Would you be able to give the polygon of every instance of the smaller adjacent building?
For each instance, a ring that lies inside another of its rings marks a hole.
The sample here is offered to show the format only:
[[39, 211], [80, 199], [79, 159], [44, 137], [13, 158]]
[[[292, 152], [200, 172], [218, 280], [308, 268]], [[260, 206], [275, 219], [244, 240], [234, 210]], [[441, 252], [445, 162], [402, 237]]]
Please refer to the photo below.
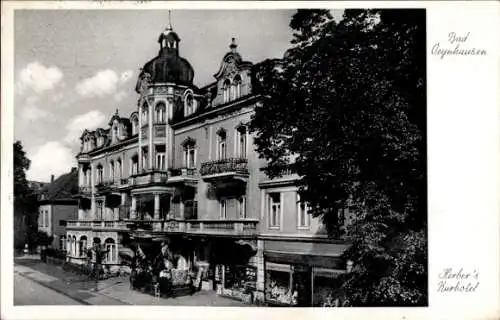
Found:
[[68, 220], [72, 220], [78, 218], [78, 200], [73, 197], [78, 191], [78, 173], [76, 168], [72, 168], [70, 172], [62, 175], [55, 179], [52, 177], [51, 182], [41, 189], [39, 194], [38, 211], [38, 230], [44, 232], [53, 237], [52, 247], [58, 249], [66, 250], [66, 225]]

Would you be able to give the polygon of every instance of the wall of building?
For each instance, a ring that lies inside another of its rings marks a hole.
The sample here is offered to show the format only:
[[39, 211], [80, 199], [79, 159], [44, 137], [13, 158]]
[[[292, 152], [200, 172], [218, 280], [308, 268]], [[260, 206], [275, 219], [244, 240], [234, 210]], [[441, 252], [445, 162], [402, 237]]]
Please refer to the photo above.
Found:
[[78, 208], [76, 204], [72, 205], [68, 205], [54, 204], [52, 207], [52, 213], [51, 217], [52, 223], [52, 234], [54, 238], [52, 246], [60, 249], [60, 240], [61, 236], [66, 236], [66, 226], [61, 222], [71, 220], [76, 220], [78, 217]]

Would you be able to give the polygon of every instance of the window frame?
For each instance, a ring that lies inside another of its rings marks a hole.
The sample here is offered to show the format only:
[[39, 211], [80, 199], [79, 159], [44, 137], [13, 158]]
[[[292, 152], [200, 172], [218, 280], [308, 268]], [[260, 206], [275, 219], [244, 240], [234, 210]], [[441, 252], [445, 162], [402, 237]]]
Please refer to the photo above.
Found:
[[[311, 218], [309, 213], [308, 212], [312, 209], [307, 204], [307, 203], [302, 202], [300, 198], [300, 195], [297, 191], [296, 196], [296, 201], [297, 199], [296, 208], [297, 212], [296, 217], [296, 222], [297, 229], [302, 230], [309, 230], [311, 226]], [[304, 224], [302, 224], [302, 216], [304, 219]]]
[[237, 203], [238, 217], [241, 219], [246, 219], [247, 217], [247, 200], [245, 195], [243, 195], [238, 197], [237, 198]]
[[[268, 228], [271, 229], [277, 230], [281, 230], [281, 225], [282, 225], [281, 221], [283, 208], [283, 192], [276, 191], [272, 191], [267, 193], [267, 200], [268, 222]], [[277, 221], [273, 221], [273, 213], [274, 215], [273, 208], [276, 206], [273, 206], [277, 203], [274, 202], [273, 195], [278, 195], [279, 199], [279, 207], [277, 211], [275, 219]], [[272, 223], [275, 222], [274, 224]]]

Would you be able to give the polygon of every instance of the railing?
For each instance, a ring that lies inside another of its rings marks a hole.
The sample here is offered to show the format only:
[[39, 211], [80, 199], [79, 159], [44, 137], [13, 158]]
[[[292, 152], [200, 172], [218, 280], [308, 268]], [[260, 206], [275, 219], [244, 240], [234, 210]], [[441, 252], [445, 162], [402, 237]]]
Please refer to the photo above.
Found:
[[92, 228], [113, 229], [123, 229], [125, 226], [124, 222], [120, 221], [112, 220], [74, 220], [70, 221], [67, 221], [67, 228]]
[[163, 171], [158, 171], [153, 170], [149, 171], [145, 171], [137, 175], [130, 180], [129, 178], [129, 183], [133, 184], [134, 185], [141, 185], [155, 183], [164, 183], [167, 181], [168, 177], [167, 172]]
[[129, 179], [125, 178], [121, 178], [120, 181], [120, 185], [127, 185], [129, 183]]
[[170, 169], [170, 175], [171, 177], [175, 177], [182, 176], [191, 177], [195, 176], [196, 172], [196, 169], [194, 168], [176, 168], [174, 169]]
[[209, 175], [231, 172], [244, 173], [248, 173], [248, 160], [243, 158], [226, 158], [228, 159], [217, 160], [215, 161], [205, 162], [201, 164], [200, 173], [202, 176]]
[[221, 234], [232, 235], [253, 235], [256, 233], [258, 220], [229, 220], [225, 221], [219, 220], [186, 220], [186, 232], [191, 233]]
[[91, 193], [91, 187], [89, 186], [79, 186], [79, 193], [82, 194], [87, 194]]

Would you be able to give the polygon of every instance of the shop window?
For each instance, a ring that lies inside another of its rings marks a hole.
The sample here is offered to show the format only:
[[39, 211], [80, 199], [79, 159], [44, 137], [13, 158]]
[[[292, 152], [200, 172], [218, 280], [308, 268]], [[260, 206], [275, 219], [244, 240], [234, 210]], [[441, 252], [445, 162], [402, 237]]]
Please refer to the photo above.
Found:
[[309, 210], [310, 212], [308, 205], [300, 199], [300, 196], [297, 192], [297, 228], [301, 229], [306, 229], [310, 227], [310, 217]]
[[227, 200], [225, 199], [220, 199], [219, 202], [219, 218], [221, 219], [225, 219], [227, 216]]
[[237, 207], [238, 213], [240, 218], [247, 218], [246, 213], [246, 197], [244, 196], [240, 196], [237, 200]]
[[273, 192], [268, 194], [268, 215], [269, 227], [272, 228], [280, 228], [281, 212], [281, 194], [277, 192]]
[[297, 305], [298, 292], [297, 287], [294, 283], [293, 275], [291, 267], [288, 265], [284, 265], [272, 263], [268, 263], [266, 268], [267, 268], [265, 275], [265, 298], [266, 302], [278, 305]]

